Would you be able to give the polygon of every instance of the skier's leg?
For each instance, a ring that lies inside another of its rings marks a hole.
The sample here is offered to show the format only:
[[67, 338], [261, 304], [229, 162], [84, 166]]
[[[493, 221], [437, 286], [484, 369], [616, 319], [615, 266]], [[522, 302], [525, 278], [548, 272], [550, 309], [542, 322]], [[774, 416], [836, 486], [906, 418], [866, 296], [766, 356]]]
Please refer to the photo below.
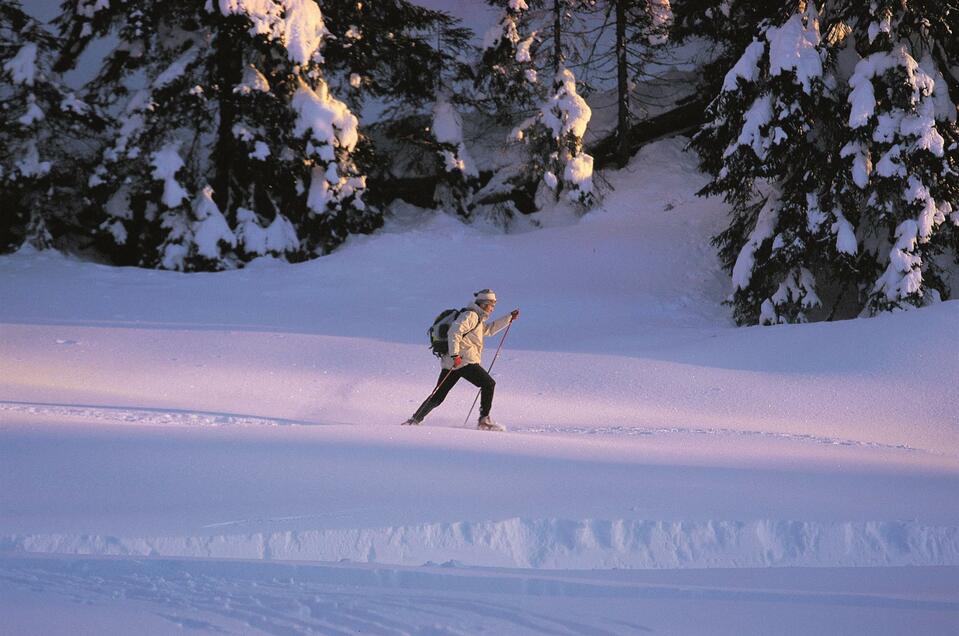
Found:
[[460, 375], [481, 390], [480, 409], [480, 417], [488, 416], [490, 412], [495, 388], [495, 381], [485, 369], [479, 364], [472, 364], [464, 366]]
[[422, 404], [417, 410], [412, 419], [418, 422], [423, 421], [430, 411], [437, 407], [444, 401], [452, 387], [457, 383], [461, 373], [460, 369], [455, 370], [441, 369], [437, 382], [436, 389]]

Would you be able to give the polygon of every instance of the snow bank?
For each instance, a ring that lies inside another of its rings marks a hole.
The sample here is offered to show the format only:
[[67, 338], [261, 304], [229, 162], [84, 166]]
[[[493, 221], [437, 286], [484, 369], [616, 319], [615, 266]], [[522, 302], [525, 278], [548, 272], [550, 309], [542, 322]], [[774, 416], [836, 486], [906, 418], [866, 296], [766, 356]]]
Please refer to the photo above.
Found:
[[97, 556], [215, 558], [374, 563], [398, 565], [419, 565], [431, 561], [452, 561], [471, 566], [552, 569], [665, 569], [781, 567], [834, 567], [959, 565], [959, 527], [931, 527], [911, 522], [862, 522], [828, 523], [762, 520], [752, 521], [666, 521], [524, 519], [516, 518], [495, 522], [457, 522], [371, 529], [322, 530], [184, 537], [129, 537], [51, 534], [47, 535], [0, 536], [0, 554], [44, 553]]

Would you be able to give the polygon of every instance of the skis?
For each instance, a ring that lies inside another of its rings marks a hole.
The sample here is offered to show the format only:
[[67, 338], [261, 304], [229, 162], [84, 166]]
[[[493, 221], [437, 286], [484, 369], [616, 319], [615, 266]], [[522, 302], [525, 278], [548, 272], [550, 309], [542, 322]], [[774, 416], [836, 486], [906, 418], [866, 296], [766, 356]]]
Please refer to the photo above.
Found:
[[[480, 424], [476, 426], [476, 430], [496, 432], [506, 432], [507, 430], [505, 427], [497, 423], [493, 423], [490, 425]], [[401, 426], [420, 426], [423, 424], [411, 418], [400, 423]]]

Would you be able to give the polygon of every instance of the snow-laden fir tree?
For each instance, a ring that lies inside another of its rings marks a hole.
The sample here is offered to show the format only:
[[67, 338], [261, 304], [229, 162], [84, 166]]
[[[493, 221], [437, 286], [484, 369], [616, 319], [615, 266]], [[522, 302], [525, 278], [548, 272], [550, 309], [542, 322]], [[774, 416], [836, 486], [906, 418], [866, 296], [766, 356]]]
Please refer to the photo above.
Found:
[[[732, 209], [732, 225], [715, 240], [724, 261], [732, 270], [735, 314], [739, 322], [767, 324], [808, 320], [809, 311], [820, 306], [820, 292], [816, 281], [820, 262], [839, 262], [838, 252], [850, 248], [848, 228], [831, 217], [829, 189], [831, 167], [827, 151], [820, 142], [829, 131], [833, 78], [824, 75], [819, 16], [811, 2], [803, 11], [797, 11], [782, 26], [766, 26], [725, 77], [721, 92], [707, 110], [708, 122], [692, 142], [702, 158], [704, 168], [716, 177], [702, 192], [723, 196]], [[833, 233], [843, 233], [839, 241]]]
[[569, 35], [569, 24], [577, 10], [587, 3], [576, 0], [504, 0], [492, 3], [503, 7], [503, 15], [485, 38], [483, 55], [477, 67], [477, 74], [490, 102], [500, 105], [500, 122], [517, 122], [508, 138], [513, 142], [521, 144], [523, 151], [516, 163], [519, 167], [493, 180], [515, 185], [534, 184], [536, 207], [541, 207], [548, 198], [557, 199], [562, 196], [587, 207], [593, 204], [592, 157], [583, 150], [583, 139], [592, 112], [579, 93], [575, 74], [564, 65], [573, 44]]
[[460, 108], [468, 108], [474, 104], [469, 88], [469, 60], [473, 50], [465, 47], [457, 38], [447, 39], [442, 32], [437, 32], [435, 42], [438, 55], [431, 77], [435, 98], [431, 111], [432, 118], [428, 127], [432, 143], [426, 145], [431, 146], [437, 164], [434, 170], [437, 176], [434, 191], [434, 204], [438, 208], [454, 212], [466, 218], [470, 217], [475, 205], [474, 196], [480, 181], [479, 171], [467, 148]]
[[527, 0], [487, 0], [492, 5], [501, 9], [500, 17], [484, 36], [479, 60], [476, 66], [476, 84], [481, 96], [480, 103], [485, 111], [501, 123], [512, 125], [528, 116], [534, 107], [540, 103], [546, 96], [535, 59], [542, 37], [532, 27], [533, 17]]
[[[481, 47], [472, 69], [476, 109], [479, 114], [507, 131], [531, 117], [547, 97], [549, 71], [543, 72], [549, 62], [543, 45], [546, 35], [545, 0], [487, 0], [488, 4], [499, 10], [499, 17], [484, 35]], [[503, 133], [503, 155], [511, 158], [496, 168], [490, 178], [474, 196], [475, 207], [494, 219], [505, 221], [519, 213], [520, 208], [531, 212], [538, 203], [534, 196], [543, 172], [535, 168], [536, 161], [529, 157], [536, 152], [529, 146], [514, 144], [512, 138]]]
[[442, 103], [459, 110], [471, 103], [471, 94], [463, 88], [467, 82], [472, 52], [470, 41], [472, 33], [444, 11], [425, 8], [407, 0], [391, 0], [387, 2], [357, 2], [353, 0], [324, 0], [321, 4], [331, 33], [324, 48], [324, 76], [348, 104], [356, 110], [373, 101], [381, 113], [378, 120], [364, 129], [369, 143], [357, 157], [357, 163], [377, 186], [369, 189], [367, 198], [372, 201], [388, 202], [396, 186], [406, 178], [421, 178], [417, 190], [426, 191], [428, 181], [435, 181], [437, 198], [457, 209], [469, 206], [470, 177], [456, 170], [447, 171], [441, 153], [450, 149], [436, 139], [432, 124], [437, 106]]
[[[707, 122], [694, 141], [704, 169], [714, 177], [703, 193], [723, 195], [732, 208], [731, 226], [715, 239], [724, 262], [733, 274], [733, 304], [738, 322], [771, 324], [834, 316], [838, 306], [846, 316], [865, 307], [872, 311], [924, 303], [946, 293], [933, 256], [947, 243], [944, 228], [953, 216], [957, 192], [955, 102], [949, 97], [942, 70], [930, 54], [916, 59], [912, 51], [947, 51], [935, 43], [933, 33], [957, 32], [959, 12], [933, 16], [921, 3], [911, 3], [906, 11], [897, 3], [836, 1], [823, 3], [821, 15], [814, 3], [796, 2], [791, 17], [776, 23], [766, 22], [725, 77], [722, 89], [707, 112]], [[828, 295], [829, 307], [813, 312]]]
[[26, 243], [40, 249], [52, 246], [54, 239], [78, 232], [78, 194], [75, 181], [77, 171], [98, 120], [90, 107], [65, 87], [52, 68], [57, 43], [55, 38], [24, 12], [19, 2], [7, 0], [0, 4], [0, 252], [15, 249]]
[[408, 0], [394, 0], [374, 2], [358, 2], [354, 0], [324, 0], [320, 4], [330, 33], [323, 50], [325, 78], [350, 105], [358, 109], [372, 99], [387, 105], [386, 116], [394, 119], [432, 104], [444, 86], [448, 90], [450, 80], [464, 76], [471, 51], [469, 41], [473, 33], [459, 24], [458, 20], [444, 11], [423, 7]]
[[473, 195], [478, 182], [479, 172], [466, 146], [463, 136], [462, 118], [447, 94], [441, 93], [433, 107], [433, 117], [430, 129], [437, 146], [437, 157], [440, 164], [438, 171], [438, 181], [434, 194], [435, 204], [441, 209], [454, 212], [466, 218], [470, 216]]
[[706, 57], [701, 70], [699, 82], [702, 91], [709, 95], [716, 95], [721, 88], [725, 74], [738, 60], [759, 32], [770, 25], [780, 25], [797, 11], [798, 2], [792, 1], [757, 2], [753, 0], [670, 0], [672, 19], [671, 36], [678, 41], [692, 39], [703, 48]]
[[365, 206], [362, 197], [366, 181], [351, 158], [360, 142], [358, 122], [346, 104], [332, 96], [322, 74], [322, 45], [327, 32], [319, 6], [309, 0], [223, 0], [204, 4], [187, 0], [137, 2], [70, 0], [60, 23], [73, 56], [82, 49], [84, 41], [112, 30], [119, 34], [119, 43], [90, 87], [104, 105], [118, 113], [115, 133], [88, 182], [107, 217], [100, 227], [114, 244], [119, 261], [179, 270], [227, 268], [267, 253], [295, 260], [322, 254], [343, 241], [349, 233], [368, 231], [379, 223], [379, 214]]
[[840, 156], [844, 159], [840, 192], [850, 220], [859, 228], [860, 248], [863, 252], [861, 289], [869, 312], [927, 304], [949, 294], [935, 258], [950, 243], [949, 227], [959, 227], [959, 131], [956, 126], [956, 102], [945, 79], [959, 59], [945, 59], [946, 68], [941, 68], [932, 52], [941, 55], [950, 44], [955, 52], [955, 39], [959, 29], [959, 8], [919, 2], [906, 4], [887, 0], [868, 3], [844, 3], [843, 18], [853, 29], [854, 45], [860, 57], [848, 81], [849, 88]]
[[590, 207], [595, 201], [593, 186], [593, 157], [584, 151], [583, 140], [592, 113], [587, 103], [578, 93], [576, 79], [572, 71], [561, 67], [553, 82], [552, 93], [534, 116], [521, 123], [510, 135], [515, 141], [527, 144], [530, 150], [530, 161], [526, 170], [541, 176], [540, 198], [550, 192], [557, 201], [562, 196], [585, 207]]

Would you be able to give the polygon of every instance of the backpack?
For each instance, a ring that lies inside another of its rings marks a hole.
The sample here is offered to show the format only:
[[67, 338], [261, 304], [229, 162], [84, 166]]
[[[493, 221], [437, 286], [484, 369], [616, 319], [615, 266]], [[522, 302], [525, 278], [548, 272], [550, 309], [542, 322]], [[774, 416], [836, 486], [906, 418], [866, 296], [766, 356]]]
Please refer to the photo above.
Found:
[[[430, 342], [430, 349], [435, 356], [440, 357], [449, 354], [449, 349], [448, 336], [449, 330], [453, 323], [463, 312], [470, 311], [476, 311], [466, 308], [459, 309], [447, 309], [443, 311], [434, 319], [433, 323], [427, 332]], [[477, 326], [483, 322], [481, 321]]]

